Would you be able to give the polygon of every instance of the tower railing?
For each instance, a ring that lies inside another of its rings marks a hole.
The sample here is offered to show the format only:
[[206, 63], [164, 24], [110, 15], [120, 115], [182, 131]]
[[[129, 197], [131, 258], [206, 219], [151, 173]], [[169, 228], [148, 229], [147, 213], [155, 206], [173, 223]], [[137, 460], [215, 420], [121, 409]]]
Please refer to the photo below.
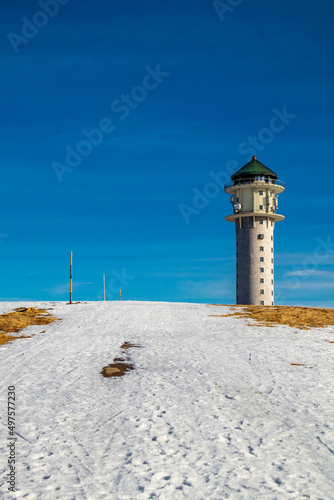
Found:
[[280, 186], [284, 188], [286, 184], [282, 181], [270, 178], [263, 177], [263, 178], [259, 176], [257, 179], [253, 177], [251, 178], [244, 178], [236, 179], [236, 180], [225, 183], [224, 188], [227, 188], [235, 185], [252, 184], [258, 184], [263, 185], [267, 184], [276, 185]]

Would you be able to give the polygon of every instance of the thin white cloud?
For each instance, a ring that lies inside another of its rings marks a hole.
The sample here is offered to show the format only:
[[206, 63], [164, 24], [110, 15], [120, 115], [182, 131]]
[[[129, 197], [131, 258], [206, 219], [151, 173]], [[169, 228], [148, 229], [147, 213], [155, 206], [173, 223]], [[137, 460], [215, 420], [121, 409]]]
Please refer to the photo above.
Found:
[[218, 281], [214, 280], [200, 281], [186, 281], [182, 282], [179, 286], [182, 291], [183, 295], [192, 299], [217, 299], [217, 297], [227, 298], [235, 296], [235, 285], [227, 280], [223, 279]]
[[[42, 290], [56, 295], [60, 295], [65, 293], [69, 293], [69, 283], [65, 283], [65, 284], [58, 285], [47, 289]], [[94, 284], [91, 282], [73, 282], [73, 290], [78, 290], [78, 289], [83, 287], [84, 286]]]
[[289, 266], [293, 264], [298, 264], [303, 265], [304, 261], [307, 265], [309, 263], [309, 259], [313, 259], [320, 264], [324, 264], [329, 265], [334, 264], [334, 255], [328, 254], [324, 254], [324, 251], [320, 251], [320, 258], [313, 252], [309, 252], [301, 253], [303, 252], [291, 253], [275, 253], [275, 262], [280, 265], [285, 265]]
[[334, 276], [334, 272], [330, 271], [324, 271], [318, 270], [306, 269], [304, 270], [299, 270], [288, 272], [287, 271], [286, 276], [299, 276], [303, 277], [308, 276], [319, 276], [324, 277], [326, 276], [330, 278]]
[[233, 255], [226, 257], [216, 257], [200, 258], [190, 259], [191, 262], [206, 262], [225, 261], [235, 261], [235, 256]]
[[279, 279], [275, 280], [275, 289], [288, 290], [294, 293], [298, 290], [304, 292], [302, 293], [326, 292], [334, 290], [334, 272], [328, 271], [306, 270], [300, 270], [283, 274]]

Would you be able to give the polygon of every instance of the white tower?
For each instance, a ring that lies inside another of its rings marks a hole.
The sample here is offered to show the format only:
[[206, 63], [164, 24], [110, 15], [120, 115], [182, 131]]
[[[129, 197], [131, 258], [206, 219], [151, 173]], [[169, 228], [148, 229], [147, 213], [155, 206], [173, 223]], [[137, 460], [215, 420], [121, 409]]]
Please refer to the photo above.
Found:
[[253, 155], [252, 160], [234, 174], [231, 182], [225, 185], [225, 191], [230, 194], [230, 198], [233, 208], [233, 215], [228, 216], [224, 219], [235, 223], [236, 237], [236, 303], [251, 305], [274, 305], [274, 250], [273, 233], [275, 222], [284, 220], [284, 216], [277, 214], [278, 197], [285, 189], [283, 182], [278, 180], [276, 174], [261, 163]]

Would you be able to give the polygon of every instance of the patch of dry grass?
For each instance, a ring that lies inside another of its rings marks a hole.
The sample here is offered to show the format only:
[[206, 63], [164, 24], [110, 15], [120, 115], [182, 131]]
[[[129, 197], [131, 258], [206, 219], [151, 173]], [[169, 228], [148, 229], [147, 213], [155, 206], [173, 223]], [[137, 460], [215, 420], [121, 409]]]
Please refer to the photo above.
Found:
[[134, 369], [134, 368], [133, 364], [128, 363], [116, 362], [118, 363], [113, 363], [108, 366], [104, 367], [103, 368], [101, 373], [104, 377], [108, 378], [113, 377], [118, 377], [122, 376], [127, 372]]
[[121, 349], [123, 349], [123, 353], [126, 355], [126, 359], [118, 357], [114, 358], [114, 362], [103, 368], [101, 372], [103, 376], [108, 378], [113, 377], [118, 377], [122, 376], [129, 371], [134, 369], [134, 365], [130, 361], [129, 357], [126, 354], [126, 350], [132, 348], [140, 348], [140, 346], [127, 341], [126, 341], [121, 345]]
[[[301, 329], [306, 329], [324, 327], [334, 325], [334, 309], [290, 306], [229, 306], [237, 309], [234, 313], [223, 315], [211, 315], [216, 317], [238, 316], [250, 318], [259, 322], [254, 326], [266, 326], [285, 325]], [[240, 307], [243, 310], [238, 310]]]
[[0, 346], [19, 338], [30, 338], [31, 336], [22, 335], [20, 336], [15, 336], [9, 334], [11, 333], [16, 333], [25, 328], [31, 325], [47, 325], [59, 319], [54, 317], [45, 310], [33, 308], [19, 308], [12, 312], [0, 315]]
[[129, 342], [126, 341], [122, 344], [121, 349], [137, 348], [141, 347], [140, 346], [133, 344], [132, 344]]

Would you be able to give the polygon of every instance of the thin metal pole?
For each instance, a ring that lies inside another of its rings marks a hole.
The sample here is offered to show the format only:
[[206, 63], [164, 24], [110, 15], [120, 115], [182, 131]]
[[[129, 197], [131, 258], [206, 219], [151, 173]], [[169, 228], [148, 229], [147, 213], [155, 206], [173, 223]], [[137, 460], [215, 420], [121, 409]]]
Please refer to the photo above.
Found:
[[119, 300], [121, 301], [121, 290], [120, 288]]
[[70, 253], [70, 304], [72, 304], [72, 250]]
[[103, 274], [103, 299], [105, 302], [105, 274]]

